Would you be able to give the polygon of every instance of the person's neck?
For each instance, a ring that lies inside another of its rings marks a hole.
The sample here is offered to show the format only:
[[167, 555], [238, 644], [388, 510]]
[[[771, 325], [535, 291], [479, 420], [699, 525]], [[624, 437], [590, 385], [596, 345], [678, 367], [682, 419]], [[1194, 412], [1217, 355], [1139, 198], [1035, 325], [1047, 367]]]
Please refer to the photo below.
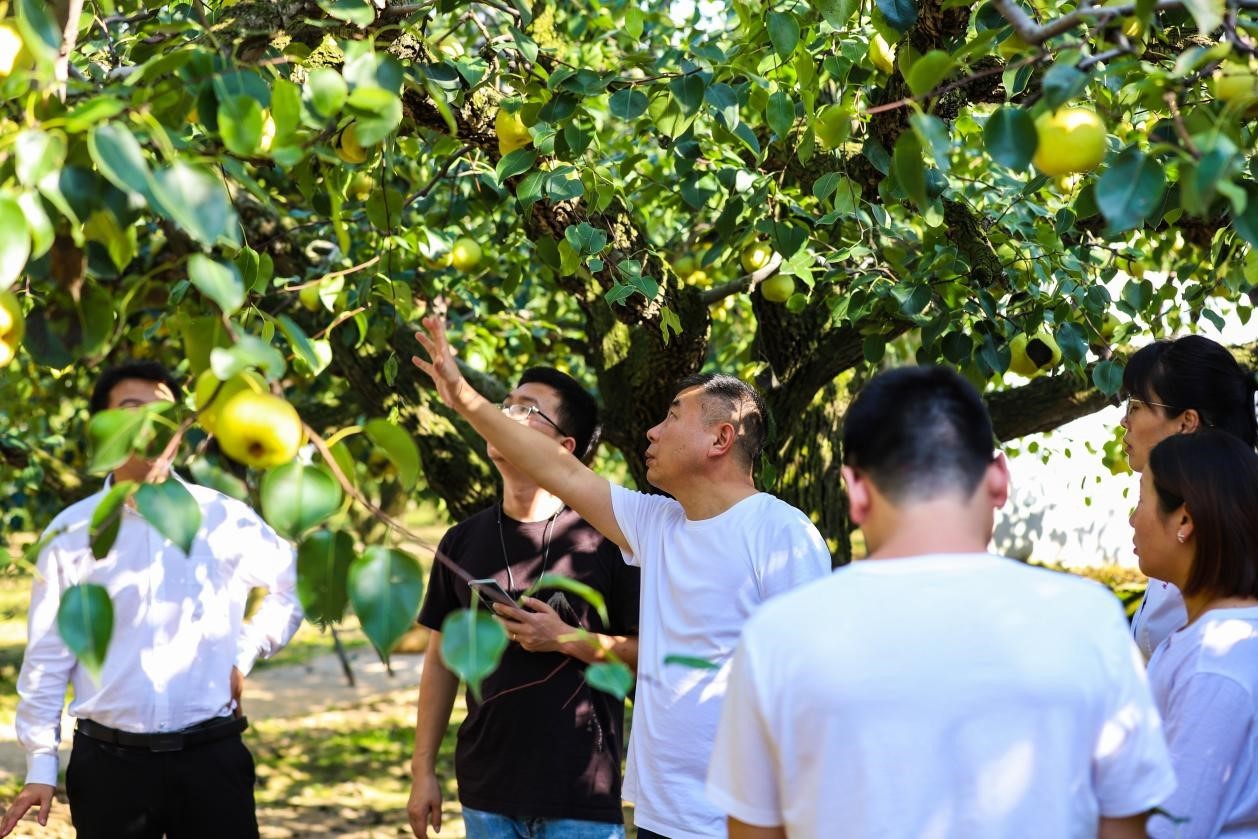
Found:
[[1185, 595], [1184, 600], [1188, 617], [1188, 624], [1191, 624], [1207, 612], [1215, 609], [1252, 607], [1258, 605], [1258, 598], [1241, 595], [1222, 596], [1211, 592], [1199, 592], [1193, 596]]
[[672, 494], [682, 507], [687, 519], [691, 521], [699, 521], [715, 517], [725, 512], [741, 501], [758, 493], [751, 476], [736, 478], [709, 480], [682, 488]]
[[975, 519], [973, 512], [968, 506], [942, 502], [920, 504], [900, 511], [893, 516], [876, 524], [876, 534], [886, 536], [872, 545], [867, 559], [884, 559], [903, 558], [937, 554], [987, 554], [990, 540], [989, 529]]
[[519, 485], [504, 481], [502, 504], [504, 514], [517, 521], [524, 522], [542, 521], [551, 517], [564, 507], [564, 503], [560, 498], [533, 484]]

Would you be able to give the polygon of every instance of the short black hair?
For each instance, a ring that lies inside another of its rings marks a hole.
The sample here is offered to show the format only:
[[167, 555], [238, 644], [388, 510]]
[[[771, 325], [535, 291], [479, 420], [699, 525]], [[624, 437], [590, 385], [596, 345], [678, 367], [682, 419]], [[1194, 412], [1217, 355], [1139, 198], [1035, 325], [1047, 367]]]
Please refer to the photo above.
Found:
[[183, 399], [183, 388], [177, 379], [161, 364], [153, 361], [130, 360], [108, 368], [99, 375], [92, 390], [89, 403], [90, 414], [95, 414], [107, 408], [111, 391], [117, 384], [125, 380], [138, 380], [164, 384], [169, 388], [177, 403]]
[[559, 410], [560, 416], [556, 418], [563, 433], [575, 439], [574, 455], [583, 462], [588, 462], [596, 451], [601, 432], [597, 402], [594, 397], [569, 375], [551, 367], [538, 366], [527, 369], [520, 377], [518, 384], [536, 383], [545, 385], [555, 390], [559, 397]]
[[973, 386], [954, 370], [940, 366], [907, 366], [881, 373], [864, 385], [844, 416], [842, 441], [844, 464], [865, 472], [878, 489], [893, 502], [928, 500], [960, 490], [966, 497], [972, 495], [992, 462], [995, 445], [991, 421], [983, 401]]
[[1187, 597], [1205, 593], [1220, 597], [1237, 596], [1258, 597], [1258, 454], [1234, 435], [1208, 428], [1198, 433], [1170, 435], [1151, 450], [1148, 464], [1161, 512], [1166, 516], [1184, 506], [1193, 520], [1193, 536], [1196, 548], [1191, 570], [1182, 590]]
[[733, 376], [717, 373], [689, 375], [678, 382], [674, 391], [674, 397], [689, 389], [697, 388], [701, 390], [705, 422], [729, 421], [731, 415], [737, 418], [735, 450], [739, 455], [744, 466], [753, 467], [759, 457], [765, 443], [767, 432], [767, 410], [760, 394], [748, 384]]
[[1258, 445], [1258, 419], [1255, 414], [1254, 396], [1258, 383], [1251, 372], [1245, 370], [1225, 347], [1203, 336], [1189, 335], [1174, 339], [1163, 339], [1143, 347], [1131, 356], [1124, 369], [1122, 395], [1134, 397], [1144, 402], [1164, 403], [1172, 408], [1155, 408], [1174, 418], [1190, 409], [1196, 410], [1204, 426], [1219, 429], [1235, 436], [1252, 448]]

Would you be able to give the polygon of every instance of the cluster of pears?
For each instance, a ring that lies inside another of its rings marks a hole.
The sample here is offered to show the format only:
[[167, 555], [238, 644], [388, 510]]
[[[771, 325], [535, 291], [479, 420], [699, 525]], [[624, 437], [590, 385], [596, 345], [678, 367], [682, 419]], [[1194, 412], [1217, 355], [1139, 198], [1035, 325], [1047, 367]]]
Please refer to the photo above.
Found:
[[304, 426], [296, 410], [284, 399], [268, 392], [262, 379], [253, 371], [243, 371], [221, 382], [211, 370], [206, 370], [197, 379], [194, 390], [194, 400], [198, 421], [205, 430], [216, 437], [224, 453], [233, 459], [252, 468], [265, 469], [291, 462], [305, 439]]
[[[792, 276], [776, 273], [761, 282], [759, 287], [762, 297], [767, 301], [780, 304], [786, 302], [794, 292], [795, 282]], [[768, 244], [758, 241], [753, 241], [744, 248], [741, 254], [741, 263], [745, 273], [750, 274], [765, 267], [773, 257], [773, 250]]]

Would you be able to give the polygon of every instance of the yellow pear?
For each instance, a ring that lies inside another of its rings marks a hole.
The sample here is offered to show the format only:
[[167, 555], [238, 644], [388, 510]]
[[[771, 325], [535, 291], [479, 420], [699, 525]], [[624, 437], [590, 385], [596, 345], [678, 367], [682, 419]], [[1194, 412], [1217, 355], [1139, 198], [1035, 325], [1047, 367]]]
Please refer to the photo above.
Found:
[[532, 138], [526, 126], [518, 114], [509, 113], [503, 109], [499, 109], [495, 118], [495, 129], [498, 140], [500, 154], [504, 156], [517, 149], [527, 146], [532, 143]]
[[2, 291], [0, 295], [0, 368], [7, 366], [15, 357], [23, 339], [25, 330], [25, 324], [20, 302], [16, 296], [10, 291]]
[[336, 149], [337, 155], [345, 162], [351, 164], [360, 164], [366, 161], [368, 157], [367, 149], [358, 141], [355, 123], [351, 123], [343, 131]]
[[746, 273], [750, 274], [766, 266], [772, 257], [773, 251], [768, 245], [762, 242], [753, 242], [745, 247], [741, 254], [741, 263]]
[[455, 242], [451, 250], [451, 263], [456, 270], [463, 272], [473, 269], [480, 261], [482, 257], [482, 249], [476, 241], [467, 237], [462, 237]]
[[880, 34], [875, 33], [870, 41], [868, 49], [868, 56], [872, 64], [881, 72], [890, 75], [894, 70], [894, 63], [897, 49], [892, 45]]
[[14, 70], [30, 63], [30, 55], [26, 50], [20, 35], [11, 23], [0, 23], [0, 79], [5, 78], [12, 74]]
[[1082, 107], [1070, 107], [1042, 114], [1035, 122], [1038, 141], [1032, 163], [1045, 175], [1053, 176], [1090, 171], [1103, 160], [1106, 149], [1106, 126], [1094, 110]]
[[1010, 341], [1011, 357], [1009, 370], [1027, 377], [1034, 377], [1055, 367], [1062, 360], [1062, 354], [1059, 346], [1051, 334], [1046, 330], [1041, 329], [1033, 335], [1019, 334]]
[[227, 401], [219, 411], [216, 435], [224, 452], [233, 459], [250, 467], [264, 469], [290, 462], [296, 455], [304, 440], [304, 427], [296, 410], [283, 398], [267, 393], [256, 393], [251, 390], [244, 390]]
[[776, 274], [760, 283], [760, 290], [763, 297], [770, 302], [777, 303], [785, 303], [794, 292], [795, 284], [793, 277], [781, 274]]
[[252, 371], [241, 372], [221, 383], [212, 370], [207, 369], [198, 376], [194, 388], [194, 405], [197, 412], [197, 422], [208, 432], [214, 435], [222, 409], [229, 400], [239, 393], [246, 391], [261, 393], [266, 391], [262, 378]]

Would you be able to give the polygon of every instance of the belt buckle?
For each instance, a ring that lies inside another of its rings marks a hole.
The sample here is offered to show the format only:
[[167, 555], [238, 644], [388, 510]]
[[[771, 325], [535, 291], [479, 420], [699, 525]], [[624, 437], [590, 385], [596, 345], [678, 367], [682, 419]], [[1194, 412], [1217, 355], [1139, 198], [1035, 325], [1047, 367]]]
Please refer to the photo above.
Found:
[[163, 734], [151, 735], [150, 750], [155, 753], [177, 752], [183, 750], [184, 746], [184, 734], [181, 732], [172, 732]]

